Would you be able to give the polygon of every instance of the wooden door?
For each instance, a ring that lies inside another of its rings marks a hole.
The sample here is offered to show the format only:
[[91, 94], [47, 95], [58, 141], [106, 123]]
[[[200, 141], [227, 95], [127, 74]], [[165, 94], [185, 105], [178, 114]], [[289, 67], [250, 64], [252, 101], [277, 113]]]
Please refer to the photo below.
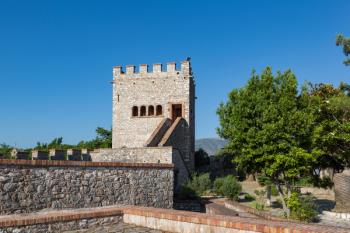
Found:
[[175, 121], [177, 117], [182, 117], [182, 104], [173, 104], [172, 107], [172, 119], [173, 123]]

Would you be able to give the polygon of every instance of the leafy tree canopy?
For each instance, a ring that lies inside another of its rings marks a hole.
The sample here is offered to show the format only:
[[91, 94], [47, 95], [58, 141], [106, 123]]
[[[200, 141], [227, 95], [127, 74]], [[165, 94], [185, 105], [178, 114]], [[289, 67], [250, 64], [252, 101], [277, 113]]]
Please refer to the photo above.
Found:
[[346, 167], [350, 166], [350, 88], [349, 84], [341, 83], [338, 89], [329, 84], [304, 85], [300, 93], [298, 93], [296, 76], [290, 71], [279, 72], [274, 76], [268, 66], [260, 75], [253, 73], [246, 86], [232, 91], [229, 95], [228, 101], [220, 105], [217, 111], [220, 119], [220, 128], [218, 128], [218, 134], [229, 141], [222, 153], [231, 153], [239, 167], [249, 173], [259, 173], [267, 177], [271, 183], [276, 185], [282, 200], [285, 212], [289, 217], [289, 209], [285, 202], [290, 196], [294, 186], [304, 177], [309, 177], [315, 184], [323, 187], [332, 183], [326, 178], [321, 180], [319, 174], [320, 170], [326, 168], [333, 168], [337, 171], [341, 171]]
[[236, 155], [235, 159], [239, 166], [243, 168], [249, 173], [260, 172], [265, 173], [277, 181], [282, 174], [287, 179], [298, 179], [299, 175], [310, 169], [310, 162], [313, 162], [313, 153], [318, 153], [311, 150], [307, 147], [313, 119], [313, 115], [307, 111], [305, 104], [304, 95], [298, 95], [297, 88], [297, 81], [294, 75], [290, 70], [284, 73], [278, 72], [276, 76], [273, 75], [270, 68], [268, 66], [259, 77], [254, 71], [251, 78], [246, 86], [240, 89], [235, 89], [230, 93], [227, 103], [221, 104], [217, 112], [220, 118], [220, 127], [217, 133], [222, 137], [230, 141], [225, 149]]
[[112, 146], [112, 130], [108, 130], [101, 127], [97, 127], [96, 132], [97, 135], [96, 138], [88, 141], [82, 141], [80, 142], [76, 145], [65, 144], [63, 143], [63, 139], [64, 138], [60, 137], [54, 139], [49, 143], [44, 143], [38, 142], [36, 147], [34, 148], [37, 149], [45, 150], [50, 149], [65, 149], [74, 148], [81, 149], [85, 148], [89, 149], [104, 148], [111, 148]]
[[[338, 46], [342, 46], [343, 48], [343, 52], [346, 57], [349, 57], [350, 53], [350, 38], [347, 38], [342, 35], [343, 34], [338, 34], [336, 37], [336, 45]], [[346, 60], [344, 60], [344, 64], [346, 65], [350, 65], [350, 58], [346, 58]]]
[[350, 166], [350, 98], [349, 85], [342, 83], [336, 88], [329, 84], [319, 84], [315, 85], [309, 84], [307, 90], [310, 97], [310, 101], [314, 114], [314, 127], [312, 135], [312, 147], [320, 151], [321, 153], [317, 160], [316, 169], [319, 170], [322, 168], [332, 168], [337, 171], [341, 171], [346, 167]]

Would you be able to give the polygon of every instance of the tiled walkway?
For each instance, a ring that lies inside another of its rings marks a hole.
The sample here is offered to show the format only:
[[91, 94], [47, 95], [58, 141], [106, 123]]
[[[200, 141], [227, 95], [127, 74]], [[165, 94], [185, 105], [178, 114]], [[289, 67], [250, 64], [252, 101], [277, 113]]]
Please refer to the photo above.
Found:
[[141, 227], [134, 225], [123, 223], [119, 223], [117, 224], [101, 226], [97, 226], [89, 229], [85, 229], [72, 231], [65, 231], [62, 233], [165, 233], [165, 232], [157, 230]]

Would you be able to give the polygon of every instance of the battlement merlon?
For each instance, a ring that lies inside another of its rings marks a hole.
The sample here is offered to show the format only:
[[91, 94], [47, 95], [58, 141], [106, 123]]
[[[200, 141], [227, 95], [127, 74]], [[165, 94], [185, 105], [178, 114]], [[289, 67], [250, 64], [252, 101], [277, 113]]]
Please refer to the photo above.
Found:
[[186, 60], [182, 62], [181, 61], [181, 66], [180, 70], [176, 70], [176, 62], [168, 62], [166, 66], [166, 70], [162, 70], [162, 64], [160, 63], [153, 64], [153, 67], [152, 72], [149, 72], [149, 66], [146, 64], [141, 64], [139, 67], [139, 72], [136, 72], [135, 66], [133, 65], [126, 65], [125, 69], [125, 73], [122, 66], [114, 66], [113, 69], [113, 79], [124, 78], [135, 78], [139, 77], [139, 78], [156, 75], [162, 75], [169, 73], [169, 74], [173, 74], [181, 72], [184, 75], [188, 75], [188, 76], [192, 75], [191, 66], [190, 61]]

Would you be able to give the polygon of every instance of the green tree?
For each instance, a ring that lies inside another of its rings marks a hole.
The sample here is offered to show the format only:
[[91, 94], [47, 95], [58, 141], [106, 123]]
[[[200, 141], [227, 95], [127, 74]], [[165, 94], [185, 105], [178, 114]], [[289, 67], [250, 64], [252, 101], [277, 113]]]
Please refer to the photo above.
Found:
[[14, 148], [4, 143], [3, 143], [1, 144], [0, 145], [0, 157], [9, 158], [11, 157], [11, 150]]
[[[330, 84], [319, 84], [315, 85], [309, 84], [308, 89], [308, 94], [310, 98], [311, 107], [315, 115], [313, 132], [312, 137], [312, 147], [320, 152], [319, 156], [317, 157], [314, 176], [318, 177], [317, 171], [327, 168], [332, 168], [336, 172], [341, 172], [346, 167], [350, 167], [350, 90], [349, 85], [342, 83], [337, 89]], [[326, 183], [321, 181], [321, 186]]]
[[282, 200], [285, 213], [289, 217], [290, 211], [285, 201], [291, 194], [293, 184], [303, 176], [309, 174], [315, 162], [315, 157], [319, 152], [310, 148], [310, 138], [313, 120], [313, 116], [308, 109], [307, 93], [303, 92], [299, 95], [297, 89], [297, 81], [295, 75], [289, 70], [283, 73], [279, 72], [275, 77], [272, 73], [271, 68], [267, 67], [260, 76], [254, 72], [252, 76], [245, 87], [231, 91], [227, 102], [220, 105], [217, 111], [220, 119], [220, 128], [218, 128], [218, 134], [229, 141], [224, 150], [226, 153], [230, 153], [234, 155], [234, 160], [240, 168], [251, 174], [258, 172], [268, 177], [277, 188]]
[[202, 166], [205, 166], [210, 164], [210, 160], [209, 156], [207, 152], [201, 148], [199, 149], [195, 152], [195, 167], [198, 168]]
[[[350, 38], [347, 38], [342, 35], [343, 34], [338, 34], [336, 37], [336, 45], [339, 46], [343, 46], [343, 52], [346, 57], [348, 57], [350, 54]], [[344, 60], [344, 64], [346, 65], [350, 65], [350, 58], [346, 58], [346, 60]]]
[[96, 132], [97, 135], [95, 139], [88, 141], [82, 141], [78, 143], [77, 147], [80, 148], [96, 149], [97, 148], [111, 148], [112, 146], [112, 130], [108, 130], [101, 127], [97, 127]]
[[64, 144], [63, 143], [63, 137], [57, 137], [59, 138], [55, 138], [49, 143], [45, 143], [37, 142], [37, 147], [36, 145], [35, 149], [45, 150], [54, 149], [67, 149], [76, 147], [74, 145]]

